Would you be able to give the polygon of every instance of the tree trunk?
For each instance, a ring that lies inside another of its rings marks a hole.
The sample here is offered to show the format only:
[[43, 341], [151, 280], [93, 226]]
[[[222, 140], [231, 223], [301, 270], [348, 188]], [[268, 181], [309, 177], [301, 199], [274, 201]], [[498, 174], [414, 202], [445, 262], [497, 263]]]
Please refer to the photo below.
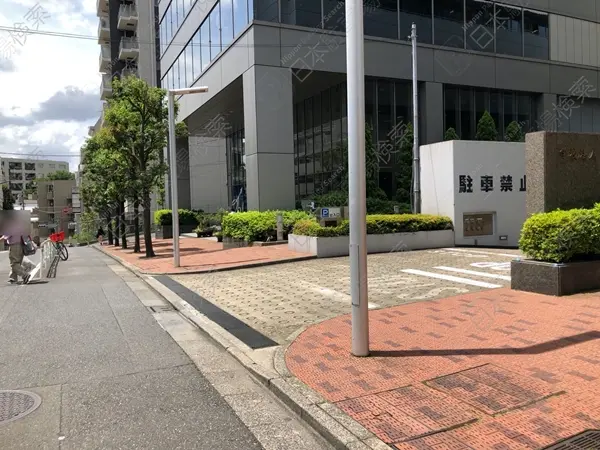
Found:
[[149, 192], [143, 192], [143, 221], [144, 233], [145, 249], [146, 257], [154, 257], [155, 255], [153, 249], [151, 233], [151, 212], [150, 208], [151, 204]]
[[121, 238], [121, 247], [122, 249], [126, 249], [128, 248], [127, 243], [127, 238], [126, 231], [127, 233], [126, 221], [125, 206], [125, 202], [121, 201], [119, 205], [120, 212], [121, 216], [120, 230]]
[[117, 248], [119, 245], [119, 239], [120, 219], [119, 208], [117, 205], [115, 215], [115, 227], [114, 244]]
[[140, 233], [139, 210], [139, 201], [136, 196], [134, 203], [134, 232], [135, 236], [134, 249], [134, 253], [141, 253], [140, 238]]
[[106, 215], [107, 228], [108, 236], [108, 241], [109, 245], [113, 245], [113, 236], [112, 221], [112, 217], [110, 213]]

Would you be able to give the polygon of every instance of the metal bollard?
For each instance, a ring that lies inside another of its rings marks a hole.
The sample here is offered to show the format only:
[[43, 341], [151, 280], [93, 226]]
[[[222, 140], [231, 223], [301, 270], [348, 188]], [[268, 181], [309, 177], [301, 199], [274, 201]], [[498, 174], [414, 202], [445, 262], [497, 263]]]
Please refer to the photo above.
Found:
[[277, 241], [283, 241], [283, 219], [281, 214], [278, 214], [277, 217]]

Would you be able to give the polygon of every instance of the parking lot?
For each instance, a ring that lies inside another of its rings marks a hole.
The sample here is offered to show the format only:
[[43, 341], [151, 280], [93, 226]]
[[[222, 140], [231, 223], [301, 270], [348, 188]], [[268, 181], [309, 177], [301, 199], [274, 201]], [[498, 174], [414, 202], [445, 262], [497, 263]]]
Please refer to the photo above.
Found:
[[[195, 275], [176, 275], [173, 279], [277, 342], [282, 343], [297, 330], [307, 325], [350, 312], [350, 288], [349, 257], [320, 259], [255, 268]], [[374, 309], [425, 300], [431, 300], [510, 285], [510, 261], [521, 255], [518, 250], [449, 248], [441, 249], [368, 255], [368, 266], [369, 308]]]

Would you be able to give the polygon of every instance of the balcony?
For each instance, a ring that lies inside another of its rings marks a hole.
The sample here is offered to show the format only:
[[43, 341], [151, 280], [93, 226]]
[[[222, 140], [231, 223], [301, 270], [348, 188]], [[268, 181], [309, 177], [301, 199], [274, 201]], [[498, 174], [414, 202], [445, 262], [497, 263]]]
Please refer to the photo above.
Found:
[[138, 76], [138, 72], [137, 67], [133, 66], [128, 66], [130, 67], [125, 67], [121, 72], [121, 79], [132, 76], [136, 77]]
[[108, 45], [101, 45], [101, 50], [99, 60], [99, 72], [104, 73], [110, 72], [112, 64], [111, 65], [110, 48]]
[[112, 95], [112, 79], [111, 75], [107, 74], [103, 74], [102, 79], [100, 93], [101, 100], [106, 100], [106, 99], [111, 97]]
[[97, 0], [97, 15], [100, 17], [104, 17], [109, 15], [109, 0]]
[[119, 50], [119, 59], [124, 60], [137, 60], [139, 53], [139, 45], [136, 38], [128, 37], [123, 37], [121, 40]]
[[138, 22], [138, 16], [137, 9], [135, 4], [121, 4], [119, 8], [118, 14], [118, 18], [117, 29], [125, 31], [133, 31], [136, 29]]
[[109, 22], [107, 18], [102, 17], [99, 19], [98, 30], [98, 44], [102, 44], [110, 40], [110, 27]]

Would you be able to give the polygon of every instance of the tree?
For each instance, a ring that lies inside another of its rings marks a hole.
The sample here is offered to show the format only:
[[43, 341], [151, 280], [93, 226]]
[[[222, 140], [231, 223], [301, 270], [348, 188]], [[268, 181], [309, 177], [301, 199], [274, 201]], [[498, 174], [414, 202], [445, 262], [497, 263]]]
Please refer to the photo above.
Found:
[[456, 132], [457, 131], [453, 128], [451, 127], [447, 129], [444, 136], [444, 140], [446, 141], [459, 140], [460, 138]]
[[4, 184], [2, 186], [2, 192], [3, 196], [2, 203], [2, 210], [13, 210], [15, 201], [13, 197], [10, 189], [8, 185]]
[[[168, 111], [165, 100], [166, 90], [149, 86], [145, 81], [134, 77], [127, 77], [122, 80], [114, 79], [113, 84], [113, 96], [109, 101], [109, 107], [105, 116], [105, 125], [115, 140], [117, 151], [126, 169], [127, 184], [124, 191], [128, 198], [132, 199], [136, 208], [141, 204], [143, 211], [143, 216], [145, 251], [147, 257], [155, 257], [151, 237], [151, 193], [162, 187], [167, 167], [163, 158], [163, 148], [167, 146], [168, 128]], [[177, 124], [177, 134], [181, 136], [188, 135], [184, 123]], [[175, 115], [179, 105], [175, 104]]]
[[525, 137], [521, 127], [516, 121], [512, 121], [507, 127], [506, 130], [505, 141], [510, 142], [523, 142]]
[[497, 129], [494, 120], [488, 111], [485, 111], [479, 121], [477, 127], [476, 140], [483, 141], [496, 141], [498, 137]]
[[397, 144], [397, 151], [399, 164], [396, 181], [397, 186], [396, 195], [396, 201], [402, 203], [411, 204], [413, 181], [413, 149], [414, 131], [412, 123], [408, 123], [405, 131], [401, 140]]
[[70, 172], [67, 170], [58, 170], [58, 171], [51, 173], [48, 174], [47, 177], [41, 178], [38, 180], [43, 181], [47, 181], [70, 180], [75, 180], [75, 174]]

